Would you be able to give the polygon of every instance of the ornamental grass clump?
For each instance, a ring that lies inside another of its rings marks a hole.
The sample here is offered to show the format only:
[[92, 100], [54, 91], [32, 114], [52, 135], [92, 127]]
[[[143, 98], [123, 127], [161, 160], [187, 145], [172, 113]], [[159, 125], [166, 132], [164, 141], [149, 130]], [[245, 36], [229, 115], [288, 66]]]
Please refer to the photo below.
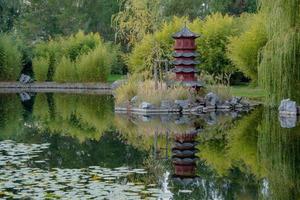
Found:
[[161, 102], [166, 100], [167, 101], [183, 100], [190, 99], [191, 95], [188, 89], [181, 86], [172, 87], [168, 88], [165, 83], [158, 83], [158, 89], [155, 88], [155, 82], [151, 80], [139, 81], [135, 81], [131, 80], [125, 84], [120, 87], [116, 90], [116, 105], [128, 104], [133, 97], [137, 96], [136, 104], [135, 106], [143, 102], [147, 102], [152, 104], [156, 106], [160, 106]]

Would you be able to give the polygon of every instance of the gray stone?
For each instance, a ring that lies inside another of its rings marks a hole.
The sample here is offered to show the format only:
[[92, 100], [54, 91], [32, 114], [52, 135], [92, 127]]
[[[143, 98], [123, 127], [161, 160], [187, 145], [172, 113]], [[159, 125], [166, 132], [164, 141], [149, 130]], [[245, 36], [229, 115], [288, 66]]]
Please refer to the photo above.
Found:
[[171, 109], [173, 106], [173, 105], [172, 101], [163, 100], [162, 102], [161, 100], [161, 108], [167, 109]]
[[139, 107], [139, 108], [144, 109], [149, 109], [153, 108], [152, 104], [151, 104], [147, 102], [142, 102]]
[[217, 106], [215, 105], [219, 104], [220, 100], [220, 98], [215, 94], [211, 92], [209, 93], [205, 96], [205, 102], [206, 106]]
[[20, 82], [24, 84], [32, 82], [32, 80], [30, 76], [23, 74], [22, 73], [19, 79], [19, 83]]
[[217, 122], [217, 116], [215, 112], [210, 112], [210, 113], [207, 120], [206, 119], [207, 124], [211, 125], [215, 125]]
[[198, 113], [203, 113], [203, 110], [204, 106], [199, 106], [191, 108], [190, 112], [191, 110], [191, 113], [195, 113], [200, 114]]
[[234, 97], [228, 102], [233, 106], [234, 106], [240, 103], [242, 99], [242, 97]]
[[183, 109], [188, 109], [190, 105], [190, 101], [188, 100], [175, 100], [175, 104], [179, 106]]
[[234, 107], [238, 109], [240, 109], [244, 107], [241, 103], [239, 103], [234, 106]]
[[217, 109], [220, 110], [229, 110], [233, 107], [231, 105], [223, 104], [221, 105], [217, 105]]
[[297, 115], [297, 109], [296, 102], [294, 101], [289, 100], [291, 99], [285, 99], [283, 100], [282, 100], [278, 109], [281, 116], [282, 114], [282, 116], [289, 115]]
[[123, 80], [119, 80], [115, 81], [111, 84], [111, 87], [114, 91], [116, 89], [127, 82], [124, 78]]
[[214, 112], [216, 108], [215, 106], [207, 106], [203, 108], [203, 112]]
[[132, 103], [136, 103], [138, 99], [138, 96], [134, 96], [130, 101]]
[[279, 117], [280, 123], [282, 128], [292, 128], [296, 127], [297, 121], [297, 116], [295, 115], [292, 115], [288, 116], [281, 116]]

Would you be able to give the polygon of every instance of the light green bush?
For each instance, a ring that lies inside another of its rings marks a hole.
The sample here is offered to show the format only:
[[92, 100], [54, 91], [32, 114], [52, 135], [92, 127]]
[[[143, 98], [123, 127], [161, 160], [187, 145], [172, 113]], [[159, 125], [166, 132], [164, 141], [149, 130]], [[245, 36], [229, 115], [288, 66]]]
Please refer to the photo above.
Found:
[[5, 34], [0, 34], [0, 81], [13, 81], [17, 80], [20, 74], [22, 66], [22, 55], [18, 47], [18, 42], [16, 42], [16, 39], [9, 35]]
[[33, 60], [33, 68], [35, 75], [35, 80], [42, 81], [46, 81], [47, 79], [48, 70], [49, 64], [49, 58], [47, 57], [42, 57], [34, 59]]
[[77, 68], [80, 82], [94, 82], [98, 81], [102, 82], [106, 82], [111, 70], [111, 66], [113, 62], [113, 57], [115, 57], [114, 52], [110, 52], [111, 48], [110, 49], [108, 45], [104, 44], [103, 44], [99, 46], [94, 50], [87, 54], [82, 56], [78, 61]]
[[255, 14], [257, 15], [248, 16], [247, 22], [244, 22], [249, 25], [245, 30], [240, 36], [231, 37], [230, 42], [228, 46], [228, 55], [229, 57], [238, 69], [251, 79], [253, 83], [257, 83], [258, 75], [258, 58], [262, 49], [267, 41], [267, 36], [265, 26], [264, 16], [261, 14]]
[[57, 82], [74, 82], [78, 81], [78, 74], [76, 66], [76, 63], [72, 62], [69, 58], [63, 57], [59, 63], [56, 69], [53, 80]]
[[86, 35], [80, 30], [78, 33], [69, 37], [62, 37], [38, 44], [35, 49], [35, 54], [36, 56], [33, 61], [33, 66], [35, 74], [36, 80], [41, 81], [50, 80], [48, 81], [67, 82], [92, 82], [99, 81], [103, 82], [107, 81], [108, 76], [110, 73], [112, 65], [116, 65], [119, 52], [119, 49], [110, 44], [103, 42], [98, 34], [93, 33]]

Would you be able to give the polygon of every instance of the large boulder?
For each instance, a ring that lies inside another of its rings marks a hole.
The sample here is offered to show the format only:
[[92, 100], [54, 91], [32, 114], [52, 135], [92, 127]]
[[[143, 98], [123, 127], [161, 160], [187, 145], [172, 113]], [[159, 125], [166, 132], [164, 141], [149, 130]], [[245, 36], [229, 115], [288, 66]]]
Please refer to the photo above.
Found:
[[217, 94], [211, 92], [209, 93], [205, 96], [205, 102], [206, 106], [216, 106], [218, 103], [219, 105], [220, 99]]
[[281, 115], [285, 116], [286, 115], [297, 115], [297, 106], [295, 101], [291, 101], [290, 99], [286, 99], [282, 100], [278, 109], [280, 114]]
[[161, 108], [166, 109], [171, 109], [174, 105], [172, 101], [164, 100], [162, 100], [161, 103]]

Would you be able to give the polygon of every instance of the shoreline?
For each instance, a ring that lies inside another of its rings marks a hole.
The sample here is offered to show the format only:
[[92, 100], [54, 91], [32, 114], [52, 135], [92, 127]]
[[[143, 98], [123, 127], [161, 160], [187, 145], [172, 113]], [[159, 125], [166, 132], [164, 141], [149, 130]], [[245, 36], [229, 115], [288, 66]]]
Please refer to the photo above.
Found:
[[65, 93], [84, 93], [105, 94], [112, 94], [112, 89], [111, 84], [105, 83], [68, 83], [46, 82], [36, 82], [32, 83], [24, 84], [17, 82], [0, 82], [0, 93], [10, 93], [29, 92], [33, 92], [40, 93], [38, 92], [53, 93], [51, 92], [58, 93], [62, 92]]

